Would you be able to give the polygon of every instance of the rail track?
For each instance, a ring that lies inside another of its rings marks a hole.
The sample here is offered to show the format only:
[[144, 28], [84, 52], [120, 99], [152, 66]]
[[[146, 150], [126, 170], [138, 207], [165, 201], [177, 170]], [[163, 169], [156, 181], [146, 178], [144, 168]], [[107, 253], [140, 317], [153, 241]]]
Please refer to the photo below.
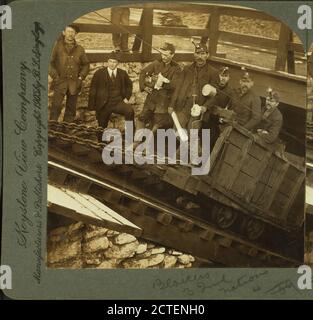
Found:
[[[103, 202], [143, 229], [142, 237], [196, 256], [222, 265], [238, 267], [257, 266], [294, 266], [301, 263], [299, 244], [295, 238], [287, 238], [283, 230], [274, 230], [277, 236], [273, 244], [273, 232], [270, 239], [264, 236], [262, 240], [254, 241], [242, 237], [240, 226], [236, 225], [229, 229], [223, 229], [223, 221], [216, 220], [216, 212], [224, 208], [215, 203], [212, 211], [212, 204], [206, 206], [205, 201], [198, 203], [188, 194], [181, 191], [179, 192], [161, 180], [162, 166], [150, 166], [147, 172], [144, 167], [114, 165], [108, 166], [103, 164], [101, 154], [104, 144], [98, 143], [95, 137], [102, 128], [91, 128], [84, 125], [57, 123], [49, 122], [49, 180], [53, 183], [60, 185], [68, 185], [81, 192], [86, 192]], [[288, 255], [285, 249], [288, 248]]]

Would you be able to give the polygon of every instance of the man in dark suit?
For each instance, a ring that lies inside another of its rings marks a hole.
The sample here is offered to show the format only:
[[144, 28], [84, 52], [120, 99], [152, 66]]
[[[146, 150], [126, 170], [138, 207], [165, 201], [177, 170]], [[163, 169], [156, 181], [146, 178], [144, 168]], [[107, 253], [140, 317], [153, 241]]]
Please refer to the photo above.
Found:
[[76, 43], [75, 37], [79, 30], [74, 25], [70, 25], [65, 28], [62, 35], [55, 45], [52, 52], [49, 70], [49, 74], [53, 80], [51, 86], [54, 91], [51, 107], [50, 116], [50, 120], [58, 120], [61, 112], [63, 99], [66, 95], [66, 104], [64, 116], [64, 121], [69, 122], [73, 122], [76, 115], [76, 107], [78, 95], [81, 89], [82, 83], [89, 71], [89, 63], [84, 48]]
[[126, 71], [119, 68], [117, 68], [119, 62], [119, 58], [117, 53], [112, 52], [109, 56], [107, 66], [96, 71], [92, 79], [90, 89], [88, 106], [89, 110], [92, 110], [96, 111], [96, 117], [100, 127], [106, 128], [112, 113], [120, 114], [124, 116], [127, 121], [134, 121], [134, 110], [128, 102], [132, 94], [133, 85]]

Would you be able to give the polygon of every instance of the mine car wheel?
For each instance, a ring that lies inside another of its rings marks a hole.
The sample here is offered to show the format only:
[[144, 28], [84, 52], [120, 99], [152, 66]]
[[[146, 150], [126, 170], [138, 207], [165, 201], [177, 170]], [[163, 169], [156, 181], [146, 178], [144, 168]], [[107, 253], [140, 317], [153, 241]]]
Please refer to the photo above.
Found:
[[264, 232], [265, 228], [265, 225], [263, 221], [252, 219], [246, 218], [248, 219], [245, 219], [242, 225], [242, 229], [243, 233], [247, 236], [249, 240], [256, 240], [261, 237], [261, 236]]
[[213, 220], [220, 228], [225, 229], [226, 229], [232, 226], [236, 220], [237, 218], [237, 212], [233, 210], [230, 208], [218, 208], [220, 209], [215, 209], [212, 216], [213, 218]]

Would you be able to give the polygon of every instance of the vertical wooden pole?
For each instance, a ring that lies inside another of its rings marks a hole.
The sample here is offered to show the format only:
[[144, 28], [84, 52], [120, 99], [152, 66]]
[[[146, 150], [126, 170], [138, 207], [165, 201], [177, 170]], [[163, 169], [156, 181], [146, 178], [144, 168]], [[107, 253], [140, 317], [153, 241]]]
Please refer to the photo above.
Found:
[[[275, 65], [275, 70], [280, 71], [285, 71], [286, 64], [287, 60], [288, 57], [289, 61], [289, 68], [291, 71], [294, 66], [294, 56], [291, 48], [289, 48], [289, 45], [292, 34], [290, 33], [292, 32], [289, 28], [289, 27], [284, 24], [281, 24], [279, 39], [278, 45], [277, 48], [277, 53]], [[290, 54], [289, 55], [288, 50], [290, 50]]]
[[139, 23], [139, 26], [141, 31], [137, 34], [136, 34], [132, 48], [133, 53], [134, 52], [138, 52], [140, 49], [142, 42], [142, 34], [143, 26], [144, 14], [144, 10], [143, 8]]
[[219, 35], [219, 29], [220, 15], [219, 8], [214, 8], [210, 14], [209, 20], [208, 21], [205, 28], [209, 29], [209, 37], [204, 37], [201, 38], [201, 43], [206, 44], [209, 38], [209, 50], [210, 56], [215, 56], [217, 52], [217, 48]]
[[153, 9], [151, 8], [144, 8], [144, 13], [142, 27], [143, 28], [142, 33], [143, 44], [142, 45], [142, 60], [143, 62], [150, 61], [151, 59], [152, 44], [153, 26]]
[[290, 30], [289, 35], [289, 43], [287, 57], [287, 67], [288, 73], [296, 74], [295, 73], [295, 54], [294, 50], [290, 45], [293, 41], [293, 34], [292, 30]]

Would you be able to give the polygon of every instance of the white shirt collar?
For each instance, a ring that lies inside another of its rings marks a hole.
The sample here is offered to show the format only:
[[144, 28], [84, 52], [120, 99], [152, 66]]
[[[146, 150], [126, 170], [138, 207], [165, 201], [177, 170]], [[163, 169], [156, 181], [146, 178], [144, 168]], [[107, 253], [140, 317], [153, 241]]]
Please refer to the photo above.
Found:
[[110, 77], [112, 77], [112, 72], [116, 78], [117, 69], [112, 70], [109, 68], [107, 69]]

